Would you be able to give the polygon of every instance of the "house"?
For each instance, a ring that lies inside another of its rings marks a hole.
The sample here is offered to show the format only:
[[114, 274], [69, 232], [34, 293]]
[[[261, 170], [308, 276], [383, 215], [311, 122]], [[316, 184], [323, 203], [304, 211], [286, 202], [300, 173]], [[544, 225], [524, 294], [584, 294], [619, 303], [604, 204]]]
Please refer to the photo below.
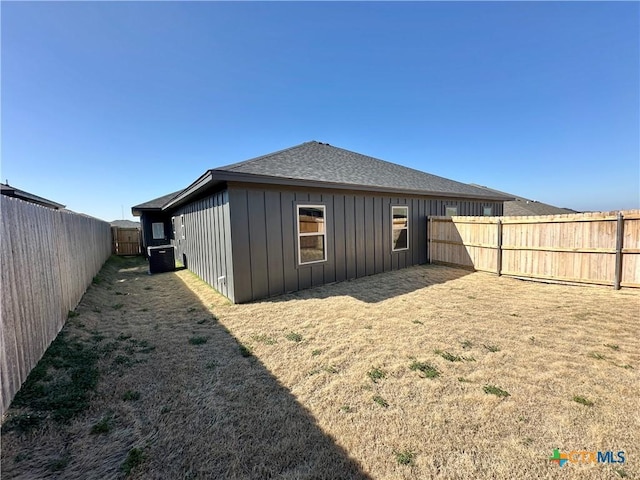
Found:
[[484, 189], [490, 192], [512, 197], [512, 200], [504, 202], [504, 211], [503, 215], [508, 216], [526, 216], [549, 215], [568, 214], [581, 213], [571, 209], [558, 207], [522, 197], [517, 196], [512, 194], [496, 190], [483, 186], [475, 184], [470, 185]]
[[142, 228], [142, 243], [145, 253], [148, 246], [156, 246], [169, 244], [172, 239], [171, 225], [167, 220], [167, 212], [163, 212], [162, 207], [170, 200], [183, 191], [177, 191], [132, 207], [132, 215], [141, 217], [140, 223]]
[[320, 285], [402, 268], [427, 262], [427, 215], [502, 215], [504, 201], [510, 197], [318, 142], [312, 141], [243, 162], [209, 170], [184, 190], [132, 207], [133, 214], [140, 217], [148, 242], [169, 241], [176, 247], [176, 256], [191, 270], [236, 304], [246, 302]]
[[44, 198], [19, 189], [9, 185], [8, 183], [2, 184], [0, 182], [0, 194], [19, 199], [28, 202], [40, 205], [49, 208], [57, 210], [64, 209], [65, 205], [60, 204]]
[[136, 228], [140, 230], [141, 226], [140, 222], [136, 222], [128, 220], [115, 220], [110, 222], [110, 226], [125, 229], [132, 229]]

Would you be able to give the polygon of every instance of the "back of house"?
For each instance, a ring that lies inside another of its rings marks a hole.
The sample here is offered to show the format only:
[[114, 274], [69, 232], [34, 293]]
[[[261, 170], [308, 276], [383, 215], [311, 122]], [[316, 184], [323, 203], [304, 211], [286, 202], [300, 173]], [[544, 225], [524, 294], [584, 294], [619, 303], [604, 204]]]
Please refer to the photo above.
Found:
[[503, 202], [513, 197], [433, 175], [319, 142], [313, 141], [242, 162], [209, 170], [185, 189], [133, 207], [132, 214], [141, 216], [145, 245], [172, 244], [183, 264], [236, 304], [316, 286], [427, 263], [427, 217], [434, 215], [502, 215]]

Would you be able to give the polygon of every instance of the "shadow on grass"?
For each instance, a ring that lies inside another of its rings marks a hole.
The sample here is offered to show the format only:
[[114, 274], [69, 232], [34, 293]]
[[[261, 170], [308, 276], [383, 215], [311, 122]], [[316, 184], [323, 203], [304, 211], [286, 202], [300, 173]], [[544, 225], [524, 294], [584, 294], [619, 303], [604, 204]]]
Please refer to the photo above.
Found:
[[255, 303], [264, 302], [275, 302], [288, 301], [292, 299], [320, 299], [343, 296], [348, 296], [366, 303], [377, 303], [431, 286], [441, 284], [461, 278], [474, 272], [470, 270], [440, 265], [431, 265], [428, 264], [408, 267], [403, 269], [368, 276], [327, 285], [319, 286], [265, 299], [255, 301]]
[[[69, 426], [68, 459], [63, 468], [65, 478], [94, 478], [118, 476], [132, 450], [140, 449], [140, 463], [131, 469], [133, 474], [147, 478], [194, 478], [261, 479], [265, 478], [364, 479], [370, 478], [353, 458], [319, 427], [314, 418], [261, 362], [239, 343], [176, 274], [147, 275], [145, 259], [116, 259], [110, 263], [113, 274], [102, 272], [93, 289], [104, 289], [109, 298], [116, 295], [108, 286], [118, 284], [118, 300], [124, 306], [116, 311], [105, 306], [96, 321], [104, 338], [100, 341], [102, 346], [119, 337], [122, 345], [136, 339], [147, 339], [155, 348], [146, 354], [136, 353], [120, 372], [108, 371], [114, 355], [104, 357], [96, 404], [90, 407], [90, 416], [100, 418], [103, 410], [111, 412], [116, 420], [110, 431], [97, 440], [92, 437], [80, 416]], [[54, 448], [45, 428], [28, 437], [13, 433], [3, 440], [3, 453], [7, 442], [17, 442], [20, 451], [31, 451], [34, 458]], [[12, 460], [3, 456], [3, 468], [11, 474], [27, 478], [45, 474], [39, 462]], [[120, 390], [132, 387], [140, 393], [135, 402], [122, 402]], [[80, 311], [91, 311], [95, 306], [83, 298]], [[89, 325], [88, 313], [78, 317]], [[79, 328], [69, 324], [65, 329]], [[68, 428], [57, 424], [58, 429]]]

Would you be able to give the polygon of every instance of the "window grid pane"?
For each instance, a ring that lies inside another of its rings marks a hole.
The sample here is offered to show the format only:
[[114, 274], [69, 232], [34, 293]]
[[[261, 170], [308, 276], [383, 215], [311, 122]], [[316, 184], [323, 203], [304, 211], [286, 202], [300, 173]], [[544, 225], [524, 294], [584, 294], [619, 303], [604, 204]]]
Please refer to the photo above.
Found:
[[326, 237], [325, 206], [297, 206], [298, 222], [298, 257], [300, 265], [326, 261]]
[[408, 206], [392, 206], [392, 251], [408, 250], [409, 223], [408, 225]]

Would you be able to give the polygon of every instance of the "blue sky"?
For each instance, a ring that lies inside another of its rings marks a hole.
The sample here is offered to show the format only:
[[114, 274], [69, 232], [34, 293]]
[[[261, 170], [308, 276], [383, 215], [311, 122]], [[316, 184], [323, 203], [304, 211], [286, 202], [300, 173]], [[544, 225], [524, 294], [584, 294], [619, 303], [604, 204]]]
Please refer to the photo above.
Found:
[[205, 171], [313, 139], [467, 183], [476, 183], [560, 206], [586, 211], [640, 208], [640, 4], [636, 2], [438, 3], [358, 3], [82, 2], [2, 3], [1, 180], [105, 220], [131, 217], [130, 206], [185, 187]]

